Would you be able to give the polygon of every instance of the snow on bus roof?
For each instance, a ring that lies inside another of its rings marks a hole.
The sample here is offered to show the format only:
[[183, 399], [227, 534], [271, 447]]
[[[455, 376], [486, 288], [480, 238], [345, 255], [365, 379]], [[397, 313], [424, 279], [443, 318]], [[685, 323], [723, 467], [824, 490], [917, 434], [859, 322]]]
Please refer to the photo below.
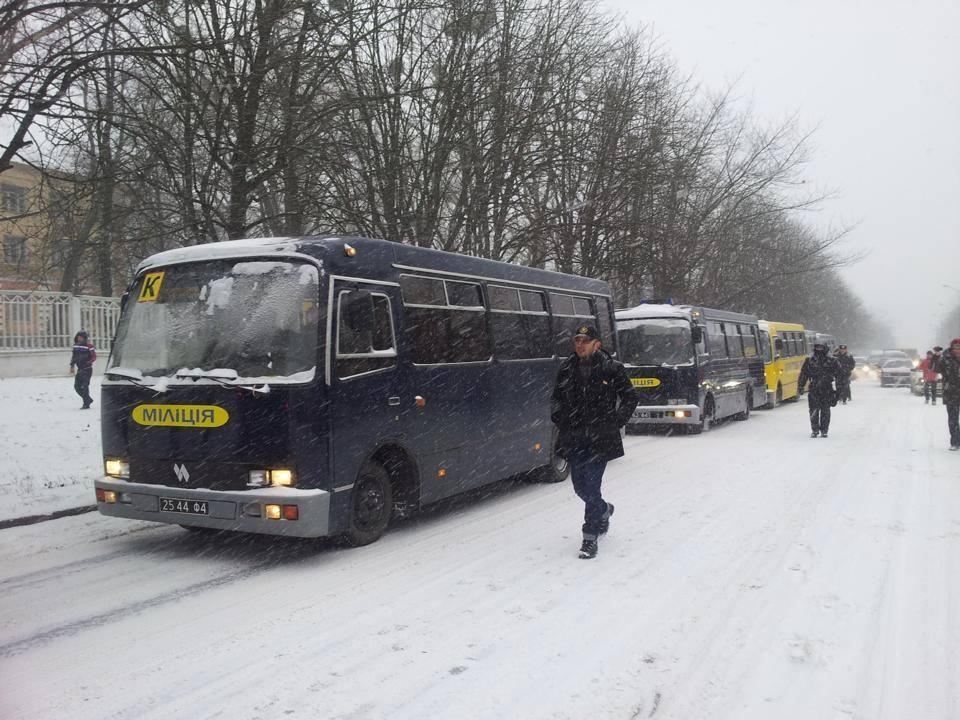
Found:
[[292, 237], [268, 237], [266, 238], [253, 238], [209, 243], [167, 250], [153, 255], [143, 260], [138, 267], [137, 271], [147, 268], [188, 261], [199, 261], [247, 254], [266, 253], [289, 253], [297, 251], [297, 239]]
[[615, 314], [617, 320], [622, 320], [656, 318], [680, 318], [690, 320], [690, 314], [689, 308], [665, 304], [642, 304], [632, 308], [617, 310]]

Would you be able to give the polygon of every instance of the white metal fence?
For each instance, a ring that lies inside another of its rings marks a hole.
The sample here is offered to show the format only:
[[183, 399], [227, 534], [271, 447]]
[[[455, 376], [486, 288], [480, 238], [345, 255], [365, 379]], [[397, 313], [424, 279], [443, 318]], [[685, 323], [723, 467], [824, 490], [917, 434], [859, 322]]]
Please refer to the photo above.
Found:
[[120, 309], [120, 298], [88, 296], [77, 296], [67, 293], [32, 291], [0, 291], [0, 351], [27, 351], [68, 348], [72, 346], [75, 333], [81, 329], [86, 330], [97, 350], [109, 350]]

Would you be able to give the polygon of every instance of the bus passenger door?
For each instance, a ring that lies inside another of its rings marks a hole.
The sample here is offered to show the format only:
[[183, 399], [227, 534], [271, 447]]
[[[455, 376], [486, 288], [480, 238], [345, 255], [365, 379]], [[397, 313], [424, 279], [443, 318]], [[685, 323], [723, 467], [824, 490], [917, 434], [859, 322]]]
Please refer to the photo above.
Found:
[[397, 287], [389, 284], [360, 283], [335, 279], [329, 311], [332, 315], [328, 373], [332, 442], [331, 446], [334, 500], [339, 509], [351, 496], [349, 489], [355, 482], [361, 466], [379, 446], [397, 437], [400, 420], [400, 390], [398, 380], [395, 310], [398, 302]]

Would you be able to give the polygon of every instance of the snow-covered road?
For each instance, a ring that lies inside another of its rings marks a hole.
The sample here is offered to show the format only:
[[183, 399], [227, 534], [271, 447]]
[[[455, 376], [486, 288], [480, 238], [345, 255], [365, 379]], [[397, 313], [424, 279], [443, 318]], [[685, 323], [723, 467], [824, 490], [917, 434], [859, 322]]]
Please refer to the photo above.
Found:
[[596, 561], [577, 560], [581, 507], [568, 482], [554, 487], [504, 483], [482, 498], [448, 504], [393, 529], [377, 544], [347, 551], [325, 542], [281, 541], [265, 537], [207, 538], [170, 527], [84, 515], [0, 531], [0, 718], [143, 719], [195, 718], [508, 719], [893, 719], [956, 720], [960, 713], [960, 454], [946, 451], [946, 414], [903, 391], [858, 382], [853, 405], [837, 408], [830, 439], [809, 439], [805, 403], [755, 413], [747, 423], [727, 423], [700, 437], [628, 436], [626, 458], [609, 465], [604, 490], [618, 509]]

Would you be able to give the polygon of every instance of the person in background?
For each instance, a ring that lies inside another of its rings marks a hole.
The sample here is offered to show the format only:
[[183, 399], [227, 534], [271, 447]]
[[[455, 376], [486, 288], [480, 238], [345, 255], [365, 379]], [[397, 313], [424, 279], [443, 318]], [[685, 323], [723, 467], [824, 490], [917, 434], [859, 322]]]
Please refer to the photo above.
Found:
[[849, 354], [847, 346], [844, 343], [838, 346], [835, 357], [840, 369], [840, 373], [837, 378], [837, 390], [839, 394], [839, 400], [844, 404], [852, 400], [851, 387], [851, 376], [856, 366], [856, 362], [852, 355]]
[[94, 364], [96, 360], [96, 351], [89, 339], [89, 335], [85, 330], [81, 330], [75, 335], [70, 364], [70, 373], [75, 375], [74, 388], [83, 401], [82, 409], [88, 409], [93, 402], [93, 398], [89, 395], [89, 387]]
[[614, 505], [603, 499], [601, 489], [603, 475], [607, 462], [624, 455], [620, 431], [626, 424], [640, 399], [622, 364], [601, 349], [600, 335], [594, 326], [586, 324], [576, 328], [573, 343], [574, 353], [561, 364], [551, 398], [551, 419], [558, 429], [557, 453], [570, 463], [574, 491], [585, 503], [582, 543], [579, 556], [583, 559], [595, 558], [598, 550], [598, 537], [608, 531]]
[[805, 360], [801, 370], [798, 387], [802, 391], [808, 380], [810, 384], [808, 399], [808, 404], [812, 438], [820, 437], [827, 438], [831, 419], [831, 409], [837, 400], [837, 392], [834, 388], [834, 383], [840, 374], [840, 367], [837, 361], [829, 355], [827, 346], [822, 343], [816, 343], [812, 355]]
[[960, 449], [960, 337], [951, 340], [949, 349], [938, 362], [938, 366], [943, 382], [943, 402], [947, 409], [950, 440], [950, 450], [956, 451]]
[[918, 368], [923, 373], [925, 404], [931, 402], [935, 406], [937, 402], [937, 386], [938, 376], [937, 367], [939, 360], [935, 355], [933, 350], [928, 350], [924, 359], [919, 363]]

